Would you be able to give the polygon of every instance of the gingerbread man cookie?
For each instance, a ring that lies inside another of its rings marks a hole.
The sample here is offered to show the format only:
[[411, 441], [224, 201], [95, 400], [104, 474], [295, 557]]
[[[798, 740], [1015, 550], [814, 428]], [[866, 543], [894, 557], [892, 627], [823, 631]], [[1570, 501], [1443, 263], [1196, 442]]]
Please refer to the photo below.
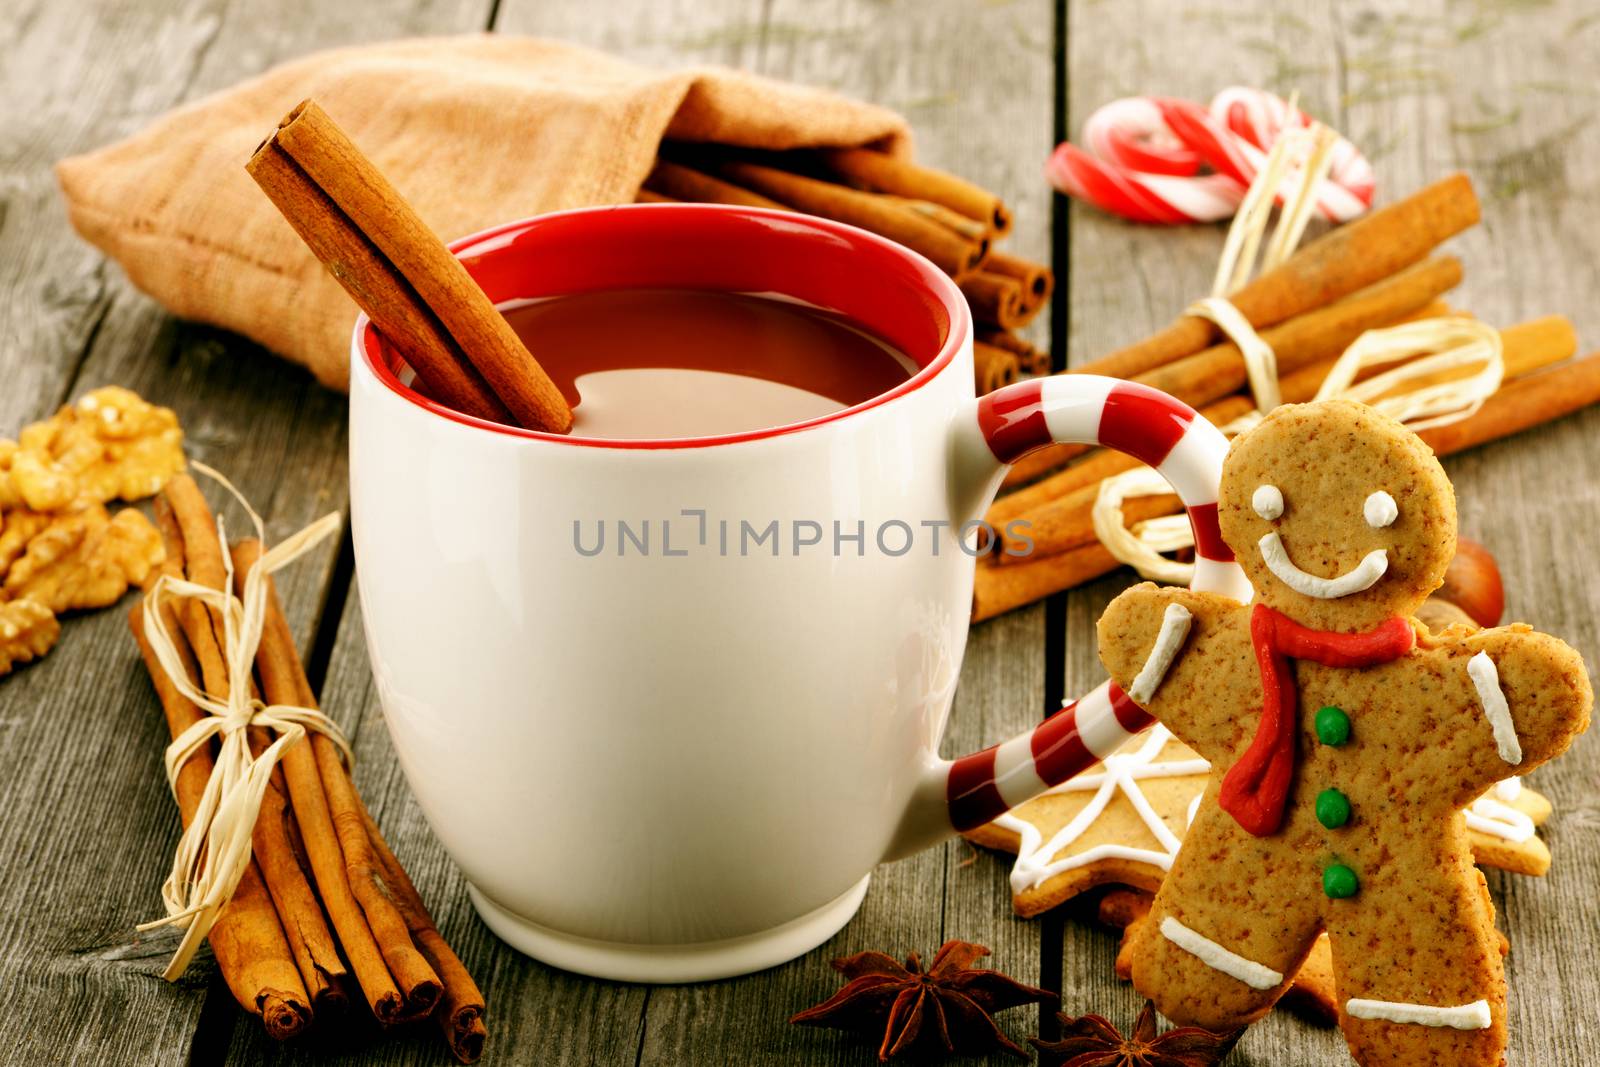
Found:
[[1175, 1022], [1222, 1031], [1258, 1019], [1271, 1008], [1324, 930], [1329, 935], [1342, 1028], [1359, 1064], [1497, 1067], [1506, 1048], [1506, 987], [1490, 914], [1474, 871], [1462, 809], [1501, 778], [1521, 775], [1565, 750], [1588, 722], [1593, 697], [1580, 655], [1560, 641], [1522, 626], [1431, 634], [1410, 618], [1440, 582], [1455, 546], [1456, 511], [1451, 485], [1428, 447], [1396, 422], [1352, 401], [1281, 406], [1233, 444], [1223, 468], [1219, 513], [1222, 536], [1255, 587], [1251, 607], [1217, 595], [1143, 585], [1119, 595], [1099, 621], [1100, 655], [1113, 680], [1212, 765], [1211, 777], [1196, 817], [1131, 947], [1134, 985]]

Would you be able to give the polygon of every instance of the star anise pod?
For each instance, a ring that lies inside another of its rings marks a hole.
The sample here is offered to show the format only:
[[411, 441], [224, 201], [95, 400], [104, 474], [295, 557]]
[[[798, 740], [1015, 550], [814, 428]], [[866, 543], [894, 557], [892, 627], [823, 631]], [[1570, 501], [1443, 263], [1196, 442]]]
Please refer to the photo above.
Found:
[[1075, 1018], [1059, 1014], [1063, 1035], [1062, 1040], [1047, 1042], [1033, 1037], [1029, 1041], [1042, 1052], [1041, 1064], [1045, 1067], [1216, 1067], [1231, 1050], [1244, 1031], [1243, 1027], [1220, 1035], [1198, 1027], [1177, 1028], [1158, 1035], [1154, 1002], [1147, 1001], [1130, 1036], [1124, 1037], [1106, 1018], [1091, 1014]]
[[905, 965], [885, 954], [870, 951], [833, 961], [832, 965], [850, 981], [827, 1001], [792, 1016], [791, 1023], [846, 1029], [883, 1028], [884, 1036], [878, 1053], [883, 1062], [921, 1043], [951, 1053], [980, 1053], [999, 1048], [1026, 1060], [1028, 1053], [1001, 1033], [991, 1016], [998, 1011], [1028, 1003], [1054, 1002], [1056, 994], [1019, 983], [996, 970], [974, 969], [972, 965], [991, 950], [983, 946], [952, 939], [944, 943], [925, 972], [917, 953], [909, 954]]

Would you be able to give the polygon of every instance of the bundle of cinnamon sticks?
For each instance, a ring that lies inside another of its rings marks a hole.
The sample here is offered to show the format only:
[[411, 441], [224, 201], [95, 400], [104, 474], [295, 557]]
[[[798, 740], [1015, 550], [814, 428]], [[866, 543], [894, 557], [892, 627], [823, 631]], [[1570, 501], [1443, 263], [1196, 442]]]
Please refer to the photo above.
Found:
[[[290, 746], [273, 773], [252, 834], [253, 860], [208, 934], [220, 971], [242, 1009], [260, 1016], [270, 1036], [281, 1040], [300, 1034], [316, 1019], [327, 1021], [345, 1013], [351, 995], [358, 995], [384, 1026], [436, 1016], [454, 1056], [467, 1064], [480, 1057], [485, 1039], [485, 1000], [462, 963], [440, 934], [413, 884], [380, 834], [355, 789], [336, 743], [318, 732]], [[216, 589], [226, 589], [227, 572], [216, 520], [192, 477], [179, 474], [157, 499], [156, 514], [166, 553], [162, 573]], [[230, 684], [220, 611], [195, 599], [163, 604], [164, 621], [193, 684], [212, 694], [227, 693]], [[315, 708], [315, 698], [269, 576], [266, 618], [250, 685], [267, 703]], [[174, 739], [204, 715], [165, 673], [145, 631], [142, 605], [135, 605], [128, 617]], [[185, 826], [193, 819], [213, 765], [211, 749], [184, 763], [174, 789]], [[231, 547], [236, 595], [242, 595], [246, 576], [262, 557], [259, 541], [241, 541]], [[272, 742], [264, 727], [250, 727], [250, 747], [257, 755]]]
[[[1441, 300], [1463, 277], [1459, 259], [1434, 253], [1439, 244], [1478, 221], [1479, 206], [1467, 177], [1457, 174], [1307, 244], [1277, 268], [1264, 273], [1229, 298], [1276, 353], [1283, 402], [1311, 400], [1342, 351], [1365, 331], [1416, 319], [1461, 313]], [[1012, 492], [996, 501], [985, 519], [995, 532], [992, 552], [979, 562], [972, 617], [977, 622], [1104, 575], [1121, 565], [1095, 536], [1091, 514], [1102, 480], [1137, 466], [1135, 461], [1107, 449], [1057, 445], [1038, 450], [1015, 464], [1005, 480]], [[1573, 360], [1579, 344], [1570, 322], [1554, 315], [1502, 330], [1506, 381], [1471, 417], [1420, 434], [1440, 456], [1528, 429], [1600, 401], [1600, 353]], [[1186, 315], [1147, 339], [1074, 368], [1070, 373], [1095, 373], [1131, 379], [1159, 388], [1198, 408], [1213, 424], [1224, 425], [1253, 410], [1243, 356], [1208, 320]], [[1181, 511], [1176, 495], [1133, 498], [1123, 508], [1128, 525]]]
[[638, 197], [643, 202], [687, 201], [798, 211], [844, 222], [880, 234], [921, 253], [958, 282], [980, 329], [974, 347], [975, 388], [980, 395], [1022, 378], [1050, 372], [1049, 356], [1015, 333], [1034, 319], [1050, 300], [1055, 281], [1049, 267], [994, 249], [994, 244], [1010, 232], [1012, 216], [996, 195], [953, 175], [865, 149], [770, 152], [742, 151], [721, 147], [668, 141]]

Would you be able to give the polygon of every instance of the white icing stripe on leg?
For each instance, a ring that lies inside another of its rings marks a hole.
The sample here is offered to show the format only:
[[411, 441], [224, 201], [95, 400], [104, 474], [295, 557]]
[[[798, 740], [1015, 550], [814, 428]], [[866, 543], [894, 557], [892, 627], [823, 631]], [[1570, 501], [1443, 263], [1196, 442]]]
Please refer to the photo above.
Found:
[[1353, 1018], [1432, 1027], [1448, 1027], [1460, 1030], [1478, 1030], [1490, 1028], [1492, 1022], [1491, 1010], [1487, 1000], [1479, 1000], [1465, 1005], [1450, 1007], [1436, 1007], [1406, 1003], [1353, 998], [1347, 1002], [1346, 1011]]
[[1515, 766], [1522, 762], [1523, 754], [1506, 699], [1500, 686], [1496, 665], [1486, 652], [1480, 651], [1468, 661], [1468, 674], [1475, 687], [1485, 715], [1491, 727], [1499, 756], [1506, 763]]
[[1161, 922], [1160, 931], [1169, 941], [1193, 955], [1212, 968], [1258, 990], [1270, 989], [1283, 983], [1285, 977], [1279, 972], [1238, 955], [1197, 933], [1169, 915]]
[[1192, 613], [1181, 603], [1174, 602], [1167, 605], [1158, 634], [1148, 658], [1127, 690], [1128, 696], [1142, 706], [1150, 701], [1163, 681], [1168, 670], [1187, 637], [1192, 623]]

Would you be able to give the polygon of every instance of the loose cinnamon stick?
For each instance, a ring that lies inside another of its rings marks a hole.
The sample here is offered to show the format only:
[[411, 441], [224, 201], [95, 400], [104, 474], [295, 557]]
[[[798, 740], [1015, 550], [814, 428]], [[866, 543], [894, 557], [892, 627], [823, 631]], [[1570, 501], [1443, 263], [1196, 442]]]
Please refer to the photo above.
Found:
[[1079, 548], [1034, 560], [1002, 566], [982, 561], [976, 569], [972, 609], [972, 622], [981, 622], [1060, 591], [1075, 587], [1110, 572], [1121, 565], [1102, 544], [1097, 541]]
[[[1544, 424], [1600, 401], [1600, 352], [1509, 382], [1487, 400], [1478, 413], [1455, 424], [1422, 431], [1419, 436], [1442, 457]], [[1121, 565], [1097, 540], [1086, 545], [1024, 563], [1001, 566], [986, 561], [978, 566], [974, 588], [973, 621], [980, 621], [1098, 577]]]
[[[288, 835], [283, 776], [275, 767], [252, 831], [253, 860], [277, 911], [287, 943], [315, 1009], [327, 1017], [342, 1011], [348, 1003], [342, 984], [348, 973]], [[175, 477], [156, 502], [156, 514], [165, 549], [163, 571], [215, 589], [225, 588], [226, 575], [212, 515], [192, 477], [184, 473]], [[220, 613], [193, 599], [183, 601], [166, 615], [179, 654], [195, 665], [195, 677], [209, 694], [226, 694], [229, 689], [229, 676], [219, 637]], [[251, 746], [257, 753], [269, 744], [264, 731], [252, 729]]]
[[722, 163], [718, 169], [722, 177], [795, 209], [849, 224], [877, 233], [922, 254], [947, 273], [957, 276], [975, 269], [988, 252], [988, 240], [972, 241], [888, 198], [760, 164], [735, 160]]
[[[1319, 307], [1389, 276], [1423, 259], [1435, 246], [1479, 221], [1479, 206], [1468, 177], [1458, 173], [1329, 232], [1302, 247], [1277, 268], [1264, 273], [1228, 298], [1258, 331]], [[1203, 349], [1214, 342], [1219, 333], [1209, 321], [1184, 315], [1170, 326], [1147, 339], [1075, 368], [1079, 372], [1131, 378]]]
[[974, 341], [974, 352], [975, 388], [979, 395], [993, 391], [1017, 380], [1021, 373], [1017, 355], [1004, 349], [979, 341]]
[[471, 276], [374, 165], [313, 101], [297, 105], [251, 159], [246, 168], [309, 246], [397, 347], [441, 400], [473, 414], [502, 421], [505, 410], [523, 427], [558, 433], [570, 431], [573, 415], [561, 393]]
[[[301, 834], [330, 918], [376, 1018], [386, 1025], [423, 1017], [437, 1005], [441, 990], [437, 975], [412, 943], [402, 918], [382, 890], [360, 818], [359, 805], [335, 744], [323, 735], [312, 732], [308, 745], [291, 746], [281, 760]], [[262, 688], [269, 702], [317, 707], [270, 576], [266, 578], [267, 606], [255, 664]], [[235, 546], [236, 582], [239, 588], [260, 557], [260, 544], [246, 539]]]
[[917, 165], [881, 152], [858, 148], [823, 150], [819, 155], [824, 164], [837, 175], [856, 187], [940, 204], [970, 218], [981, 220], [997, 237], [1006, 234], [1011, 228], [1011, 214], [999, 197], [968, 181], [942, 171]]
[[[1275, 351], [1280, 375], [1287, 375], [1311, 363], [1336, 356], [1366, 330], [1390, 323], [1424, 306], [1461, 281], [1461, 262], [1453, 256], [1438, 256], [1412, 266], [1368, 288], [1261, 332], [1261, 337]], [[1160, 389], [1195, 407], [1205, 406], [1245, 386], [1247, 376], [1244, 359], [1235, 343], [1224, 342], [1139, 375], [1133, 380]], [[1084, 445], [1051, 445], [1021, 459], [1006, 476], [1005, 485], [1023, 484], [1089, 449]]]
[[985, 272], [1002, 275], [1016, 279], [1022, 285], [1024, 306], [1030, 310], [1040, 308], [1048, 302], [1054, 287], [1054, 275], [1048, 266], [1029, 261], [1002, 251], [992, 250], [983, 267]]
[[991, 239], [994, 235], [992, 230], [982, 221], [965, 216], [940, 204], [925, 200], [890, 197], [886, 194], [880, 194], [912, 212], [926, 217], [946, 227], [965, 239], [979, 241]]
[[1019, 336], [1008, 331], [979, 325], [975, 335], [976, 340], [1012, 352], [1018, 357], [1019, 367], [1025, 374], [1034, 376], [1050, 374], [1052, 370], [1050, 355]]
[[1025, 306], [1023, 284], [1015, 278], [980, 270], [959, 277], [958, 283], [970, 306], [974, 319], [981, 323], [996, 325], [1004, 329], [1015, 329], [1024, 325], [1034, 317], [1043, 305]]
[[720, 204], [782, 210], [789, 210], [784, 204], [701, 171], [666, 160], [659, 160], [644, 184], [647, 189], [687, 202]]
[[1506, 384], [1486, 402], [1477, 414], [1460, 422], [1421, 431], [1418, 435], [1442, 457], [1538, 426], [1600, 401], [1600, 351]]
[[[240, 879], [229, 902], [220, 911], [207, 936], [220, 971], [236, 1001], [245, 1011], [260, 1016], [269, 1036], [282, 1041], [304, 1032], [313, 1019], [313, 1008], [272, 901], [262, 883], [259, 867], [252, 861]], [[204, 714], [182, 695], [157, 659], [144, 631], [142, 603], [133, 605], [127, 619], [164, 712], [171, 737], [176, 738]], [[173, 788], [184, 827], [192, 822], [214, 763], [210, 749], [195, 753], [180, 770]], [[192, 660], [188, 660], [191, 680], [197, 679]]]
[[[1091, 513], [1102, 479], [1138, 465], [1136, 459], [1102, 448], [1060, 474], [998, 501], [985, 518], [1002, 542], [993, 559], [998, 563], [1012, 567], [1028, 559], [1070, 550], [1095, 539]], [[1560, 316], [1548, 316], [1501, 330], [1506, 382], [1518, 379], [1570, 358], [1576, 352], [1577, 338], [1570, 321]], [[1280, 381], [1283, 402], [1296, 403], [1312, 400], [1333, 365], [1332, 359], [1309, 366]], [[1175, 513], [1181, 509], [1175, 497], [1130, 498], [1124, 509], [1129, 522]], [[1253, 409], [1253, 401], [1236, 395], [1202, 410], [1202, 415], [1221, 427]], [[1474, 367], [1414, 379], [1406, 388], [1417, 388], [1472, 374]], [[1055, 494], [1047, 498], [1035, 491], [1052, 482]], [[1358, 382], [1389, 368], [1377, 367], [1357, 376]], [[1008, 534], [1012, 521], [1026, 519], [1029, 525]], [[1092, 460], [1096, 477], [1085, 479], [1083, 472]], [[1161, 500], [1168, 506], [1159, 508], [1139, 500]], [[1031, 543], [1031, 551], [1024, 557], [1025, 539]]]
[[485, 999], [463, 963], [441, 934], [409, 876], [384, 839], [370, 813], [363, 806], [362, 814], [372, 848], [379, 861], [388, 889], [420, 949], [441, 977], [444, 989], [438, 1018], [452, 1052], [462, 1063], [473, 1063], [481, 1056], [486, 1039]]
[[636, 195], [634, 202], [643, 204], [654, 203], [677, 203], [682, 202], [676, 198], [659, 193], [646, 188], [641, 188]]

